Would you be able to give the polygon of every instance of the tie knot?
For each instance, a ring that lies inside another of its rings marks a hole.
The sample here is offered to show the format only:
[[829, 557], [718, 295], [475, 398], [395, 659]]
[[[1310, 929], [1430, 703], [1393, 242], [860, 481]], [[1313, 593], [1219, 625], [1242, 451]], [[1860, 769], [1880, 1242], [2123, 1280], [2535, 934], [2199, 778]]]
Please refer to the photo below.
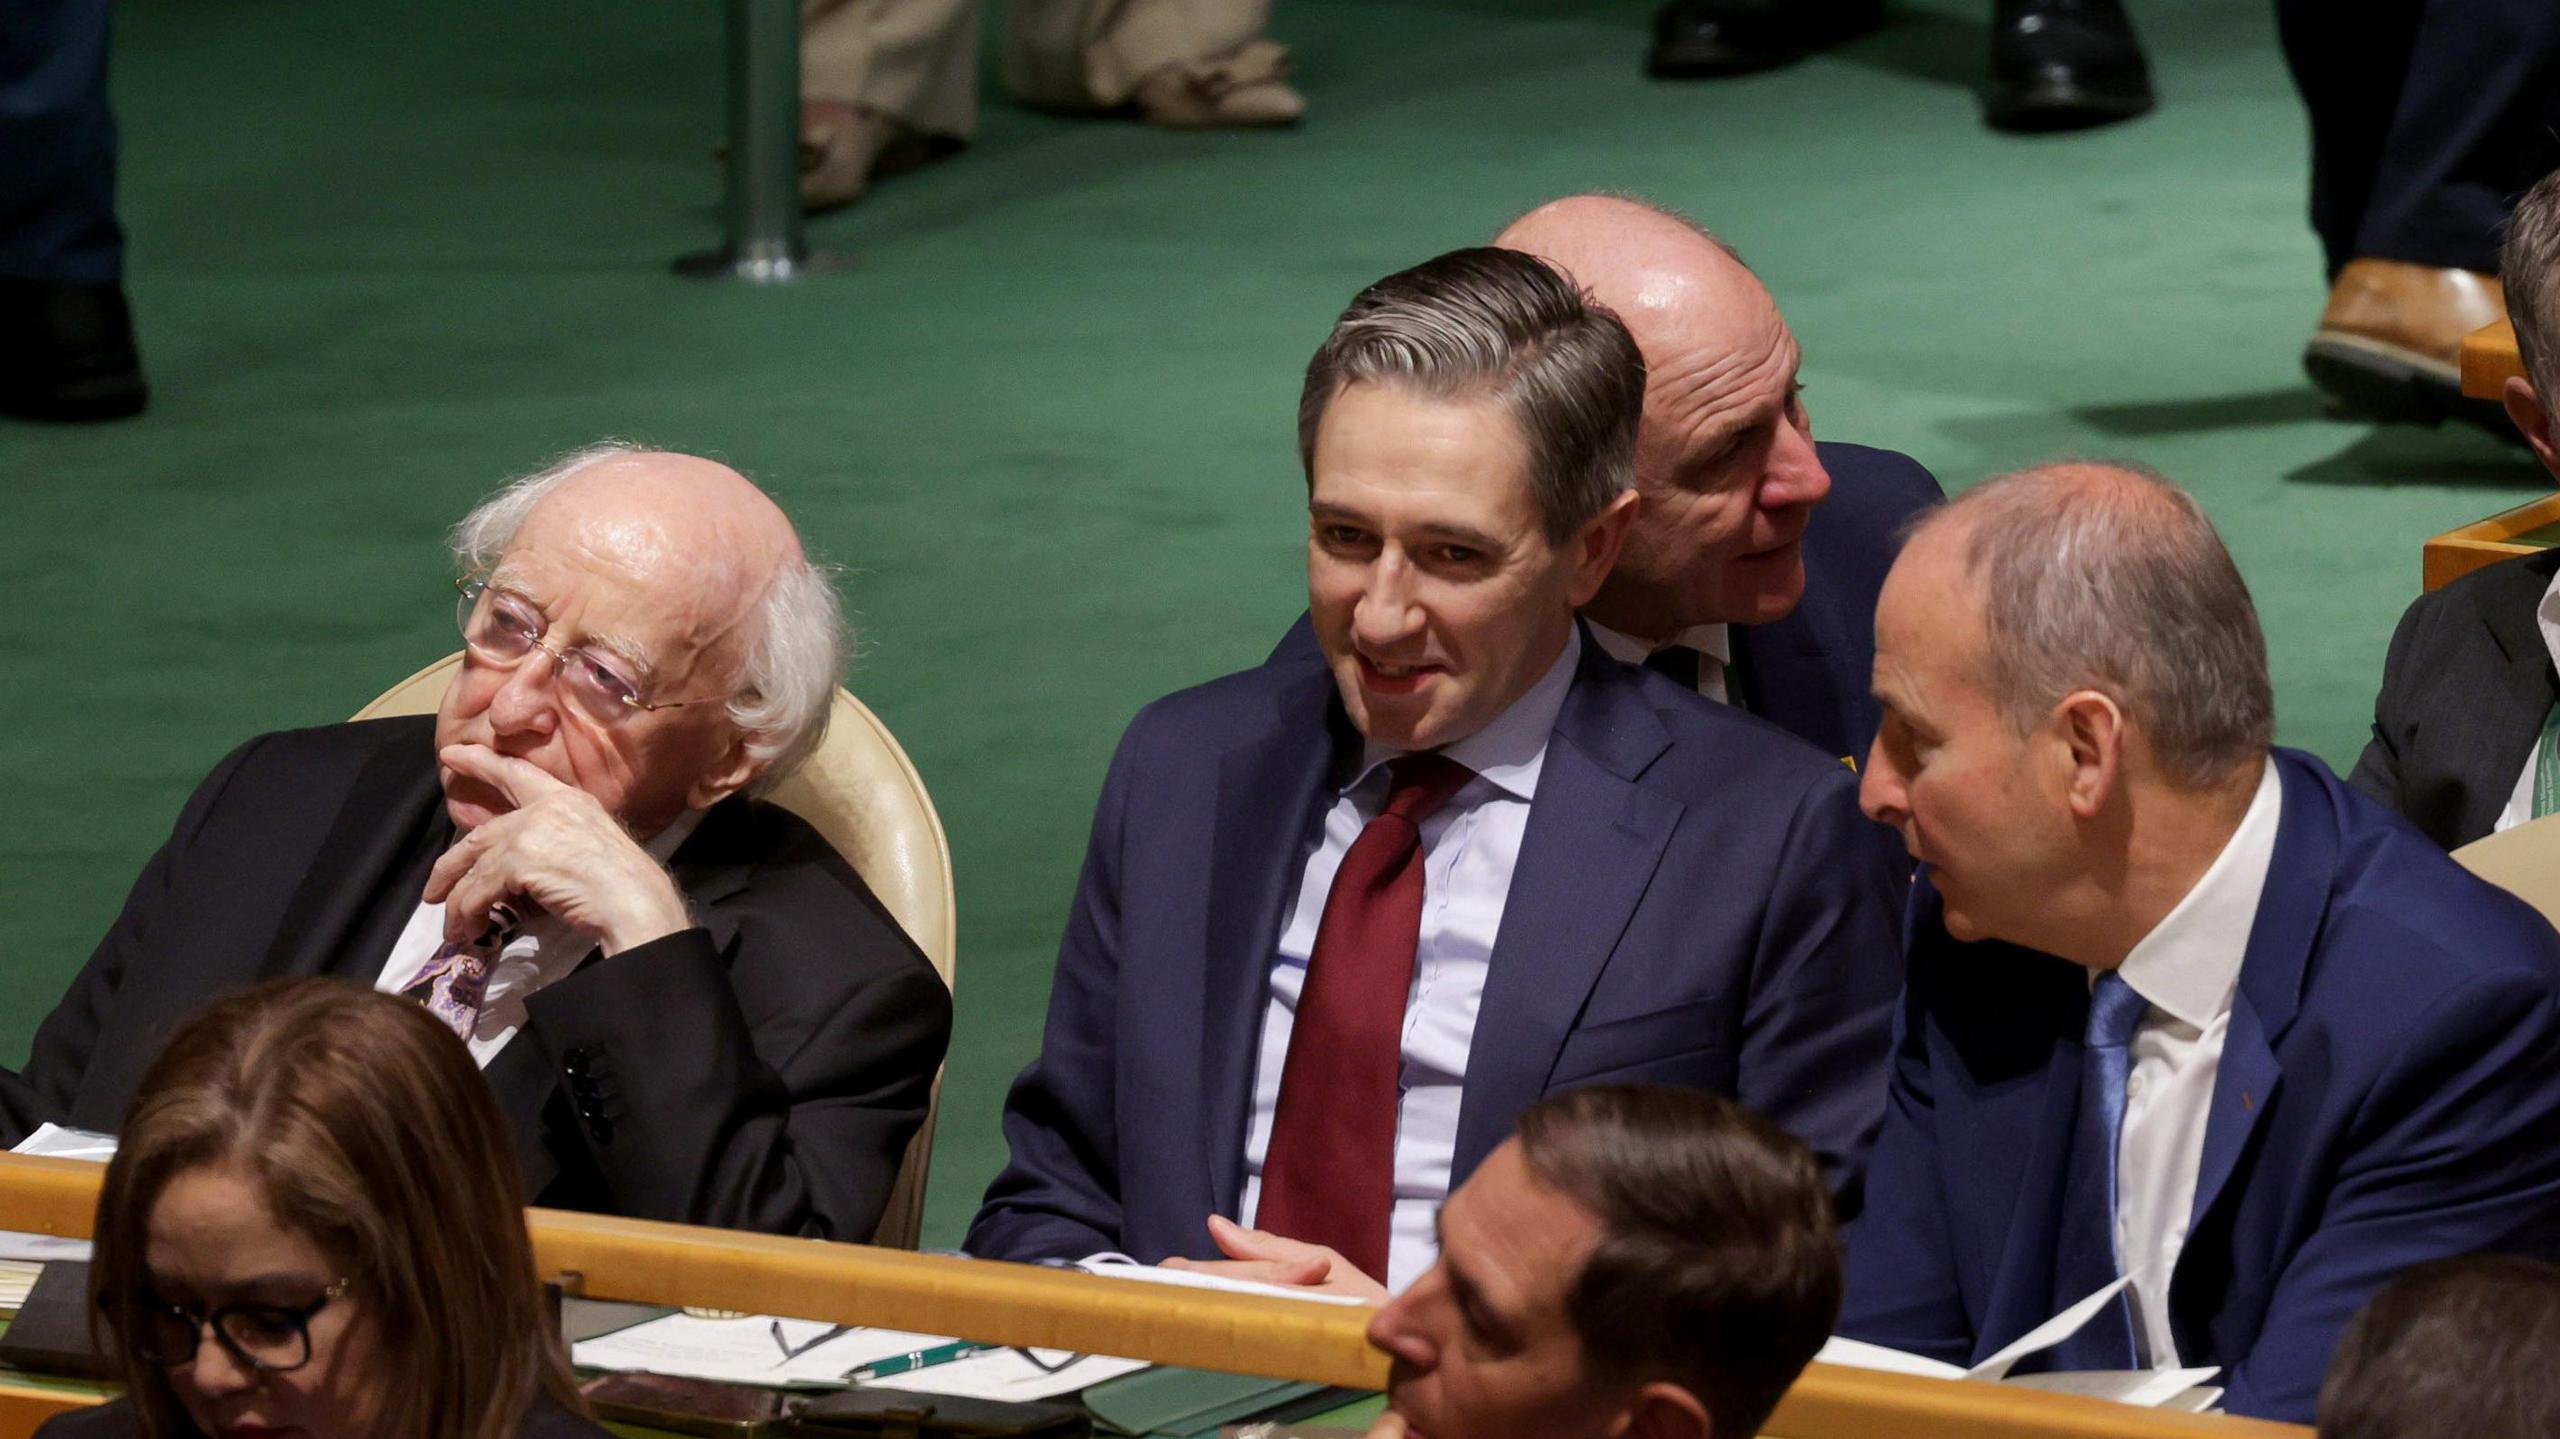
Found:
[[2091, 1047], [2121, 1048], [2127, 1046], [2149, 1006], [2148, 1002], [2114, 971], [2099, 975], [2092, 990], [2084, 1041]]
[[1474, 777], [1474, 772], [1438, 753], [1426, 752], [1404, 756], [1389, 763], [1391, 788], [1381, 813], [1403, 819], [1418, 827]]

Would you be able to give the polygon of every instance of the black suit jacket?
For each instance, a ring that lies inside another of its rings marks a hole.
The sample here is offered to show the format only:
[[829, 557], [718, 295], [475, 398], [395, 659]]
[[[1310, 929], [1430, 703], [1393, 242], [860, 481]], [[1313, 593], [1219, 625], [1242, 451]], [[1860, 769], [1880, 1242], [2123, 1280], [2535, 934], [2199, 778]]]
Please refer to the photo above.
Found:
[[1939, 484], [1923, 466], [1904, 454], [1857, 445], [1823, 442], [1816, 449], [1833, 485], [1829, 496], [1811, 518], [1803, 540], [1806, 587], [1796, 608], [1776, 621], [1731, 627], [1733, 694], [1741, 706], [1832, 754], [1864, 765], [1881, 717], [1871, 693], [1875, 612], [1882, 584], [1899, 549], [1901, 531], [1913, 515], [1945, 498]]
[[[129, 1399], [120, 1398], [104, 1404], [55, 1416], [35, 1430], [38, 1439], [143, 1439], [144, 1429], [137, 1409]], [[545, 1394], [536, 1398], [527, 1408], [517, 1432], [518, 1439], [618, 1439], [611, 1430], [562, 1406]], [[202, 1439], [192, 1426], [178, 1439]]]
[[[698, 926], [608, 958], [597, 955], [527, 999], [528, 1022], [485, 1071], [513, 1128], [530, 1195], [547, 1206], [858, 1241], [875, 1229], [948, 1041], [950, 998], [930, 965], [831, 846], [788, 812], [735, 797], [712, 808], [670, 862]], [[172, 1030], [221, 994], [278, 975], [332, 975], [371, 986], [451, 834], [435, 772], [431, 718], [417, 716], [270, 734], [237, 749], [202, 783], [71, 990], [39, 1029], [22, 1076], [0, 1071], [0, 1139], [12, 1143], [43, 1119], [112, 1132]]]
[[2560, 563], [2560, 548], [2489, 565], [2411, 603], [2391, 640], [2369, 742], [2349, 779], [2356, 788], [2392, 808], [2448, 849], [2485, 836], [2506, 804], [2547, 713], [2560, 698], [2560, 681], [2537, 625], [2536, 608]]

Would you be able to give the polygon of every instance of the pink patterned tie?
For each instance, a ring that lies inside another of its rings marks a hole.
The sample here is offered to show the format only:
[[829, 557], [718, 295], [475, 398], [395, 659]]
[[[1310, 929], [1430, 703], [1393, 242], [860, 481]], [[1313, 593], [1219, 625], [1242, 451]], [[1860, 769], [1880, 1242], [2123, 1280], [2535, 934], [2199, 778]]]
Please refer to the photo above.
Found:
[[493, 909], [492, 922], [476, 940], [447, 942], [400, 989], [401, 996], [419, 1001], [467, 1043], [474, 1035], [490, 968], [520, 929], [511, 913]]

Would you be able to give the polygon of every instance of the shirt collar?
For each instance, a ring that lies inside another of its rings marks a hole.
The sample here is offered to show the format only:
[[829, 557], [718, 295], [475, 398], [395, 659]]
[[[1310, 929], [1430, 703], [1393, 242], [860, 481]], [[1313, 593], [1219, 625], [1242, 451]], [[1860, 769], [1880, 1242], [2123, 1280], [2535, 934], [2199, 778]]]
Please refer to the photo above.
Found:
[[1594, 639], [1606, 653], [1625, 663], [1642, 665], [1657, 648], [1680, 646], [1694, 649], [1728, 667], [1731, 662], [1730, 626], [1723, 622], [1705, 624], [1683, 631], [1661, 646], [1653, 646], [1642, 640], [1586, 619]]
[[694, 832], [708, 811], [701, 809], [690, 809], [679, 815], [643, 846], [646, 853], [661, 866], [668, 864], [673, 854]]
[[2536, 607], [2537, 626], [2546, 648], [2553, 655], [2555, 665], [2560, 665], [2560, 572], [2556, 574]]
[[[1534, 800], [1548, 740], [1571, 685], [1582, 646], [1578, 625], [1568, 629], [1566, 643], [1547, 671], [1522, 695], [1475, 734], [1444, 747], [1440, 752], [1518, 800]], [[1363, 739], [1358, 772], [1341, 788], [1345, 793], [1363, 783], [1384, 764], [1407, 753]]]
[[2117, 972], [2144, 1000], [2198, 1031], [2229, 1010], [2271, 863], [2281, 810], [2281, 784], [2272, 757], [2265, 762], [2258, 788], [2241, 822], [2207, 871], [2178, 903], [2128, 954]]

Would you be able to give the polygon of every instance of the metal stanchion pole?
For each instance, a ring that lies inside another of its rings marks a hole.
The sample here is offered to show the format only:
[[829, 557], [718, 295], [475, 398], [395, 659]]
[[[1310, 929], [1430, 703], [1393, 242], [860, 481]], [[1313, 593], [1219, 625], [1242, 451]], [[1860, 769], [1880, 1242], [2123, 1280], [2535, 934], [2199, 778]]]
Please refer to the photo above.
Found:
[[719, 250], [685, 256], [676, 262], [678, 272], [700, 278], [733, 278], [762, 283], [784, 282], [812, 272], [841, 268], [835, 257], [809, 252], [804, 240], [798, 190], [800, 125], [799, 0], [727, 0], [726, 30], [728, 159], [725, 202], [726, 245]]

